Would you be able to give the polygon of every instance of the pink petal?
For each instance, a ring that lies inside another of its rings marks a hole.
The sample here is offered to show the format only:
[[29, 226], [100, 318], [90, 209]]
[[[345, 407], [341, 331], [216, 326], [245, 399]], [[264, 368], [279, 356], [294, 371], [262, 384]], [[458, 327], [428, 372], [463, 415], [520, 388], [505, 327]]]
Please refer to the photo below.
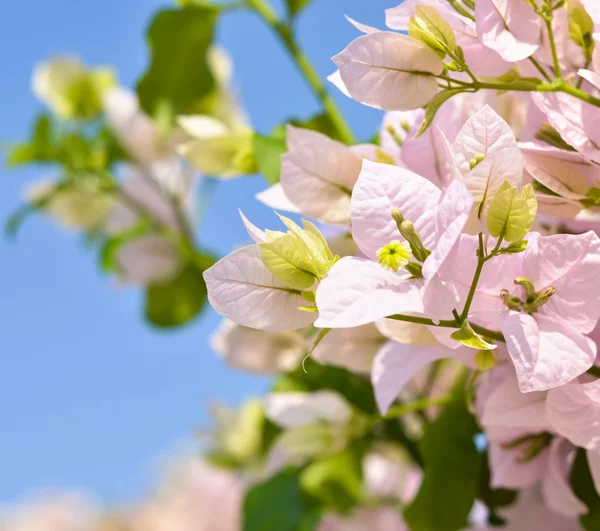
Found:
[[385, 164], [376, 163], [365, 160], [359, 178], [352, 195], [352, 218], [353, 236], [362, 252], [373, 260], [377, 260], [376, 251], [393, 240], [403, 240], [395, 222], [391, 216], [392, 209], [398, 208], [404, 217], [415, 225], [426, 247], [431, 248], [435, 245], [435, 221], [437, 206], [441, 196], [440, 190], [424, 178], [405, 169]]
[[281, 183], [278, 183], [255, 195], [258, 200], [267, 206], [275, 210], [281, 210], [296, 213], [300, 213], [299, 208], [286, 196]]
[[321, 328], [348, 328], [368, 324], [387, 316], [399, 313], [420, 313], [423, 309], [421, 294], [423, 280], [408, 280], [408, 275], [403, 277], [393, 272], [385, 270], [377, 263], [360, 258], [346, 257], [337, 262], [318, 286], [316, 300], [320, 315], [314, 326]]
[[288, 152], [282, 156], [281, 183], [285, 195], [306, 215], [331, 224], [348, 224], [350, 217], [350, 194], [361, 170], [362, 159], [344, 145], [318, 132], [288, 126], [287, 132]]
[[592, 450], [600, 450], [600, 379], [592, 382], [583, 384], [574, 382], [566, 384], [548, 392], [546, 409], [548, 418], [556, 431], [571, 441], [575, 445]]
[[600, 240], [596, 234], [591, 231], [580, 235], [572, 235], [564, 234], [542, 237], [535, 233], [530, 234], [528, 246], [524, 254], [523, 275], [530, 279], [539, 291], [549, 287], [554, 287], [556, 292], [544, 306], [538, 311], [538, 315], [542, 315], [560, 322], [582, 333], [588, 333], [593, 330], [600, 316], [600, 300], [597, 296], [600, 285], [600, 276], [597, 271], [600, 264]]
[[569, 481], [570, 470], [574, 456], [574, 447], [567, 441], [557, 437], [551, 443], [548, 460], [548, 465], [542, 481], [542, 492], [544, 500], [549, 509], [565, 517], [574, 518], [579, 516], [588, 512], [587, 506], [576, 497], [571, 488]]
[[541, 316], [535, 317], [525, 314], [513, 314], [506, 319], [502, 328], [511, 358], [515, 366], [521, 392], [544, 391], [567, 383], [591, 368], [596, 356], [596, 346], [589, 338], [573, 330], [568, 326]]
[[519, 61], [532, 55], [538, 48], [542, 21], [529, 3], [522, 0], [477, 0], [476, 5], [476, 16], [477, 34], [484, 44], [497, 52], [505, 60], [511, 62]]
[[318, 315], [297, 310], [297, 308], [306, 305], [306, 301], [299, 292], [290, 289], [283, 283], [274, 277], [264, 265], [257, 244], [239, 249], [222, 259], [204, 273], [208, 291], [208, 298], [211, 305], [219, 314], [241, 325], [274, 332], [298, 329], [311, 324]]
[[441, 359], [455, 357], [455, 351], [442, 347], [417, 347], [403, 344], [392, 341], [388, 341], [378, 352], [373, 362], [372, 375], [372, 382], [378, 406], [381, 413], [385, 414], [409, 380], [422, 368], [432, 362]]
[[491, 441], [488, 447], [488, 451], [491, 480], [490, 484], [492, 488], [520, 489], [529, 487], [538, 482], [541, 478], [547, 465], [548, 453], [547, 449], [530, 461], [522, 462], [518, 461], [522, 457], [516, 449], [504, 448], [502, 443]]
[[412, 74], [411, 71], [427, 72], [437, 76], [443, 72], [443, 64], [438, 55], [421, 42], [408, 36], [390, 32], [378, 32], [360, 37], [349, 44], [345, 50], [333, 58], [340, 71], [343, 82], [352, 98], [362, 103], [386, 110], [410, 110], [423, 106], [429, 102], [438, 91], [437, 81], [434, 76]]
[[265, 232], [258, 228], [251, 222], [248, 219], [240, 209], [238, 211], [245, 227], [249, 235], [255, 243], [260, 244], [266, 242]]

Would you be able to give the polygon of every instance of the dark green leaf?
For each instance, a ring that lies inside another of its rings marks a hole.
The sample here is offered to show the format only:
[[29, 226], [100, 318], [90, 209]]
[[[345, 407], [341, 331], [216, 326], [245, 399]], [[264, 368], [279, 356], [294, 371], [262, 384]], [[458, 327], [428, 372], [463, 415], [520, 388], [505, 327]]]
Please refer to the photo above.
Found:
[[203, 271], [215, 262], [210, 256], [203, 256], [199, 263], [187, 263], [175, 278], [165, 283], [152, 285], [147, 288], [146, 294], [145, 315], [149, 322], [156, 326], [163, 328], [169, 328], [179, 326], [188, 322], [200, 313], [205, 304], [207, 291], [203, 276]]
[[465, 92], [465, 89], [461, 88], [444, 90], [436, 94], [432, 100], [428, 104], [425, 111], [425, 117], [423, 123], [415, 136], [417, 137], [423, 134], [431, 125], [440, 107], [449, 99], [458, 94]]
[[502, 525], [503, 519], [497, 513], [497, 509], [511, 505], [516, 501], [518, 494], [516, 491], [502, 488], [495, 489], [490, 486], [491, 477], [488, 462], [488, 457], [486, 452], [482, 460], [479, 485], [477, 497], [488, 507], [489, 511], [488, 519], [490, 524], [495, 525]]
[[410, 528], [421, 531], [455, 531], [467, 527], [468, 516], [474, 502], [477, 491], [482, 457], [475, 446], [473, 438], [478, 432], [476, 421], [467, 408], [465, 390], [465, 378], [460, 378], [453, 391], [453, 400], [447, 404], [435, 421], [427, 426], [420, 446], [425, 461], [424, 478], [417, 496], [406, 509], [404, 515]]
[[298, 469], [288, 468], [264, 482], [256, 485], [247, 492], [243, 506], [243, 531], [297, 531], [301, 529], [307, 531], [313, 529], [316, 522], [308, 500], [304, 497], [300, 487], [300, 475]]
[[326, 389], [335, 391], [344, 397], [347, 401], [358, 409], [370, 415], [377, 415], [377, 410], [372, 387], [368, 379], [337, 367], [321, 365], [308, 358], [303, 365], [307, 372], [301, 367], [279, 379], [272, 390], [281, 392], [298, 391], [314, 391]]
[[192, 5], [179, 9], [166, 9], [159, 12], [151, 23], [147, 36], [151, 54], [151, 64], [138, 85], [137, 89], [141, 105], [146, 112], [154, 116], [164, 104], [169, 104], [174, 115], [187, 113], [200, 112], [203, 100], [209, 97], [215, 86], [215, 82], [207, 61], [207, 54], [213, 40], [214, 27], [218, 12], [216, 8]]
[[286, 145], [285, 138], [266, 136], [255, 133], [253, 140], [253, 148], [256, 164], [258, 168], [258, 172], [265, 176], [266, 180], [271, 184], [275, 184], [279, 182], [281, 169], [281, 157], [286, 151]]
[[587, 506], [589, 510], [588, 514], [581, 516], [580, 521], [584, 529], [589, 530], [596, 530], [600, 529], [600, 497], [596, 491], [593, 480], [591, 475], [585, 450], [579, 447], [571, 472], [570, 482], [576, 496]]
[[298, 15], [299, 12], [307, 6], [313, 0], [286, 0], [286, 3], [289, 14], [292, 18]]

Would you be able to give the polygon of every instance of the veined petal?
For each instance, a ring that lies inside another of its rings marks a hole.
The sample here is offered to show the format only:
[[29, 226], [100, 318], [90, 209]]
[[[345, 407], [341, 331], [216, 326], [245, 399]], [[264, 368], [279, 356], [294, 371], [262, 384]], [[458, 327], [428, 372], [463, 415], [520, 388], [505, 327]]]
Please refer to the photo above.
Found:
[[567, 383], [591, 368], [596, 356], [596, 344], [585, 336], [573, 330], [568, 326], [541, 316], [534, 317], [526, 314], [515, 314], [506, 318], [502, 330], [506, 339], [508, 350], [515, 367], [521, 392], [544, 391]]
[[524, 254], [523, 267], [523, 275], [530, 279], [539, 291], [552, 286], [557, 291], [546, 304], [539, 309], [538, 313], [583, 333], [588, 333], [593, 330], [600, 316], [600, 301], [596, 295], [600, 289], [600, 276], [598, 270], [600, 263], [600, 238], [592, 231], [578, 235], [561, 234], [543, 237], [536, 233], [530, 233], [528, 246]]
[[365, 160], [359, 178], [352, 195], [352, 218], [353, 236], [362, 252], [371, 259], [377, 260], [377, 250], [393, 240], [405, 240], [400, 234], [397, 226], [391, 215], [393, 209], [398, 208], [406, 220], [412, 221], [426, 248], [432, 248], [435, 243], [435, 223], [437, 207], [442, 192], [433, 184], [424, 178], [405, 169], [385, 164], [380, 164]]
[[318, 132], [287, 126], [288, 152], [282, 156], [281, 185], [285, 194], [305, 215], [333, 224], [348, 224], [350, 217], [350, 194], [361, 170], [362, 159], [350, 149], [342, 144]]
[[340, 74], [344, 84], [352, 98], [362, 103], [386, 110], [409, 110], [418, 108], [428, 103], [438, 91], [437, 81], [434, 76], [440, 75], [443, 70], [443, 63], [435, 52], [419, 41], [408, 36], [391, 32], [378, 32], [360, 37], [354, 41], [343, 51], [332, 59], [340, 69]]
[[319, 317], [314, 326], [321, 328], [348, 328], [368, 324], [390, 315], [408, 312], [419, 315], [423, 310], [421, 292], [423, 280], [409, 280], [407, 275], [403, 277], [385, 269], [375, 262], [359, 258], [347, 257], [337, 262], [318, 286], [316, 296], [317, 307], [319, 308]]
[[533, 55], [539, 46], [542, 21], [528, 2], [521, 0], [477, 0], [475, 10], [477, 33], [482, 42], [487, 46], [497, 52], [505, 60], [511, 62], [519, 61]]
[[263, 264], [258, 245], [252, 245], [238, 250], [222, 259], [203, 274], [207, 285], [209, 302], [217, 313], [241, 325], [274, 332], [298, 329], [308, 325], [316, 319], [317, 314], [300, 311], [296, 308], [307, 305], [299, 291], [289, 289], [286, 285], [274, 277], [270, 271]]

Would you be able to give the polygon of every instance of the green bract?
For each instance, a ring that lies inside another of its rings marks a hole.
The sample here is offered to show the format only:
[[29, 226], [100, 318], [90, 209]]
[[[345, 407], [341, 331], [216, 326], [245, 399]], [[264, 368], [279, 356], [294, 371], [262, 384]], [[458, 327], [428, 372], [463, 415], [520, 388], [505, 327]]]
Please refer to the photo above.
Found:
[[417, 5], [415, 15], [410, 20], [408, 26], [409, 36], [419, 40], [434, 50], [442, 58], [452, 51], [456, 48], [456, 39], [453, 30], [435, 8], [427, 6]]
[[464, 321], [461, 327], [461, 329], [451, 334], [452, 339], [456, 340], [468, 347], [480, 350], [491, 350], [496, 348], [497, 346], [489, 343], [473, 331], [468, 321]]
[[320, 280], [329, 270], [339, 257], [334, 256], [324, 238], [315, 225], [303, 219], [304, 230], [290, 219], [283, 216], [278, 216], [289, 230], [288, 234], [277, 231], [265, 231], [267, 243], [259, 244], [262, 259], [265, 267], [279, 279], [293, 289], [304, 290], [310, 289], [314, 284], [316, 280]]
[[522, 239], [529, 231], [533, 224], [537, 210], [537, 202], [531, 185], [527, 185], [519, 192], [506, 181], [493, 198], [488, 209], [486, 222], [490, 235], [494, 237], [501, 237], [510, 242]]

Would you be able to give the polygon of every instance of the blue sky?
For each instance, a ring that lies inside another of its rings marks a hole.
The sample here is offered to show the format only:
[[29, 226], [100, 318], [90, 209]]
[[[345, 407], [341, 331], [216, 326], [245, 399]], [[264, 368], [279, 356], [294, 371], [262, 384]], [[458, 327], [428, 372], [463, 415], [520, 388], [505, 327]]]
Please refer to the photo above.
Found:
[[[210, 351], [206, 340], [220, 320], [211, 310], [187, 327], [167, 333], [151, 329], [141, 318], [141, 296], [136, 290], [119, 288], [108, 278], [100, 274], [94, 254], [84, 246], [79, 236], [64, 232], [42, 217], [33, 218], [24, 226], [16, 242], [0, 241], [0, 503], [12, 501], [39, 487], [81, 488], [109, 502], [122, 503], [137, 499], [154, 481], [157, 463], [199, 427], [207, 425], [206, 404], [217, 399], [233, 404], [263, 391], [269, 381], [230, 370]], [[153, 11], [170, 3], [151, 0], [30, 0], [26, 2], [4, 2], [0, 19], [0, 71], [4, 72], [0, 92], [0, 143], [26, 137], [33, 115], [41, 108], [28, 87], [33, 64], [55, 53], [75, 54], [91, 65], [111, 64], [119, 71], [121, 83], [132, 87], [148, 61], [143, 33]], [[225, 16], [218, 27], [218, 41], [229, 50], [236, 64], [235, 81], [256, 130], [266, 132], [290, 116], [307, 116], [317, 111], [319, 106], [268, 29], [252, 15], [238, 13]], [[323, 76], [334, 70], [330, 58], [359, 34], [343, 17], [345, 13], [365, 23], [383, 27], [383, 10], [398, 3], [393, 0], [314, 0], [299, 22], [299, 39]], [[199, 236], [204, 243], [221, 254], [248, 239], [236, 213], [239, 206], [260, 226], [276, 225], [275, 216], [252, 197], [266, 185], [259, 176], [219, 184]], [[24, 183], [50, 175], [46, 168], [9, 171], [0, 167], [0, 217], [3, 221], [19, 204]], [[371, 137], [382, 115], [338, 96], [338, 100], [356, 133], [364, 140]]]

